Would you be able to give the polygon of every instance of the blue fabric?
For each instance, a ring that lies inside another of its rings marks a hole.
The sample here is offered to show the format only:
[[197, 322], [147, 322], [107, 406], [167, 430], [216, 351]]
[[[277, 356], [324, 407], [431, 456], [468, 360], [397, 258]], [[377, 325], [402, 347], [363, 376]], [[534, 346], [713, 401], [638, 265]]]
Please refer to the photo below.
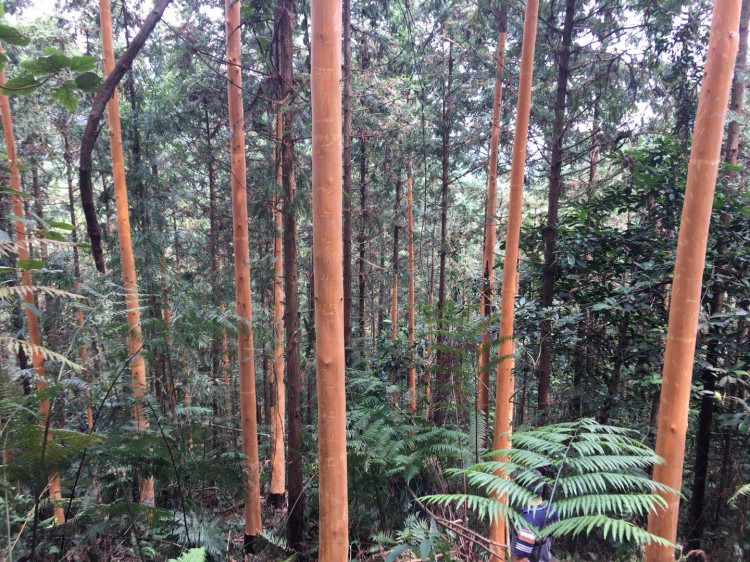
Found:
[[[555, 510], [551, 508], [549, 503], [545, 502], [527, 507], [521, 510], [521, 515], [525, 521], [530, 524], [528, 528], [521, 528], [513, 535], [511, 543], [511, 555], [523, 558], [530, 558], [535, 544], [536, 532], [532, 530], [531, 524], [538, 529], [543, 529], [557, 520], [557, 514]], [[542, 545], [539, 562], [549, 562], [551, 558], [550, 550], [551, 546], [551, 538], [547, 538]]]

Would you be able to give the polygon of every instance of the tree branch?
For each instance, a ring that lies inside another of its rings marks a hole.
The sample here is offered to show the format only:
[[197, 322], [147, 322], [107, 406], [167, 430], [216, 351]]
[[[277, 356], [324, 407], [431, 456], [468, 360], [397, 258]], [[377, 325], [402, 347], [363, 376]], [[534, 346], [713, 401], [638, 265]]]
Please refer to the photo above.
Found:
[[143, 25], [128, 47], [117, 62], [112, 72], [103, 82], [93, 101], [92, 106], [81, 141], [79, 168], [79, 184], [81, 196], [81, 202], [89, 236], [93, 258], [97, 269], [101, 273], [106, 273], [106, 267], [103, 254], [101, 229], [98, 222], [94, 200], [92, 180], [92, 154], [99, 132], [99, 124], [106, 108], [106, 104], [113, 95], [117, 86], [129, 68], [151, 33], [161, 18], [166, 8], [172, 0], [158, 0], [144, 21]]

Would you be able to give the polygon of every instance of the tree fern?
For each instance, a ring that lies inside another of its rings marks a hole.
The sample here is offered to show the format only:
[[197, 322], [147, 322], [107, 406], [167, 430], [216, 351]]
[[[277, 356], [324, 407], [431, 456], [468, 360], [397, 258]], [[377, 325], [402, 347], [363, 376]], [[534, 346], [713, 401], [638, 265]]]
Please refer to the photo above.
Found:
[[[475, 512], [483, 519], [503, 518], [516, 526], [532, 527], [540, 536], [576, 536], [598, 530], [607, 538], [619, 541], [632, 541], [640, 544], [654, 542], [665, 545], [671, 543], [638, 527], [633, 521], [667, 505], [662, 497], [654, 492], [672, 491], [667, 487], [652, 481], [644, 470], [661, 460], [652, 450], [636, 440], [630, 430], [600, 424], [592, 419], [583, 419], [575, 422], [563, 423], [532, 429], [518, 429], [513, 436], [513, 448], [492, 452], [489, 456], [506, 459], [502, 461], [484, 461], [464, 469], [451, 469], [449, 473], [466, 478], [470, 485], [484, 494], [454, 494], [432, 495], [423, 498], [426, 502], [439, 505], [460, 504]], [[551, 500], [559, 520], [540, 530], [521, 518], [520, 511], [534, 502], [541, 492], [532, 488], [541, 482], [552, 490]], [[503, 497], [505, 502], [500, 504], [496, 497]]]

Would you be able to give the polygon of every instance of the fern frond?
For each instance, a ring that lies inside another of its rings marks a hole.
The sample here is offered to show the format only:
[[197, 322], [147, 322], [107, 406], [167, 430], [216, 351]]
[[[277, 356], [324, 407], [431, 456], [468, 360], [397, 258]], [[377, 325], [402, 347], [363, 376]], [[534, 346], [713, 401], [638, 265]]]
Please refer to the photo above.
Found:
[[[550, 499], [554, 516], [557, 521], [543, 529], [534, 529], [540, 534], [553, 536], [576, 535], [598, 529], [607, 537], [620, 541], [628, 540], [641, 544], [655, 541], [665, 545], [671, 544], [630, 523], [630, 519], [667, 507], [660, 493], [679, 493], [669, 487], [652, 481], [645, 473], [645, 468], [663, 461], [653, 451], [633, 438], [633, 432], [627, 429], [601, 425], [592, 418], [537, 428], [518, 428], [513, 436], [513, 448], [497, 450], [484, 456], [491, 459], [464, 469], [453, 469], [446, 472], [452, 476], [461, 476], [488, 496], [481, 499], [464, 494], [430, 496], [430, 501], [439, 504], [458, 503], [477, 512], [480, 517], [504, 517], [515, 524], [534, 528], [533, 524], [524, 520], [520, 513], [540, 501], [541, 491], [534, 488], [544, 484], [555, 491]], [[494, 498], [502, 498], [502, 504]], [[544, 474], [537, 469], [546, 469]]]
[[750, 496], [750, 483], [742, 486], [733, 494], [729, 501], [729, 502], [733, 502], [739, 498], [745, 496]]
[[467, 494], [439, 494], [437, 495], [431, 495], [420, 498], [423, 502], [443, 507], [449, 505], [464, 506], [477, 514], [480, 519], [492, 522], [502, 520], [509, 521], [515, 526], [528, 525], [517, 511], [502, 503], [495, 499], [486, 497]]
[[22, 297], [28, 294], [43, 294], [54, 297], [61, 297], [75, 299], [84, 299], [85, 297], [79, 294], [73, 293], [52, 287], [44, 286], [5, 285], [0, 287], [0, 299], [6, 299], [13, 296], [17, 296]]
[[608, 490], [614, 490], [625, 493], [630, 491], [643, 490], [663, 492], [670, 491], [668, 487], [653, 480], [644, 474], [626, 473], [597, 472], [560, 477], [557, 484], [559, 490], [564, 497], [575, 495], [591, 493], [603, 493]]
[[667, 508], [666, 502], [660, 495], [638, 494], [621, 494], [601, 494], [581, 495], [555, 501], [554, 505], [560, 518], [569, 518], [586, 515], [601, 515], [612, 512], [621, 513], [629, 513], [639, 515], [644, 515], [659, 508]]
[[574, 537], [583, 534], [587, 535], [595, 529], [601, 530], [605, 539], [609, 538], [620, 542], [631, 541], [641, 544], [655, 543], [665, 547], [674, 547], [670, 541], [652, 534], [645, 530], [627, 521], [613, 518], [603, 515], [594, 515], [562, 519], [546, 527], [544, 533], [549, 536], [558, 537], [569, 535]]
[[27, 341], [10, 337], [0, 334], [0, 344], [7, 349], [9, 353], [15, 353], [20, 346], [29, 357], [37, 354], [41, 355], [44, 359], [64, 364], [71, 369], [78, 372], [84, 369], [82, 366], [70, 360], [66, 357], [47, 348], [33, 344]]

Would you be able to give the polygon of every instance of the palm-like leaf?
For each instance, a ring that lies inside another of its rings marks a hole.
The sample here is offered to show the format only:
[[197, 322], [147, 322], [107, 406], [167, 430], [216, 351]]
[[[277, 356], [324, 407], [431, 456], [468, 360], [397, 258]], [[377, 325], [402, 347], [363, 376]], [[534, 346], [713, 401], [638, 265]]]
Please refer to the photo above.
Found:
[[[630, 430], [600, 424], [591, 418], [531, 429], [519, 429], [513, 435], [513, 448], [500, 450], [487, 454], [493, 458], [464, 469], [451, 469], [450, 474], [462, 476], [484, 495], [454, 494], [434, 495], [423, 498], [426, 502], [441, 505], [461, 503], [485, 519], [504, 518], [515, 526], [533, 527], [520, 516], [521, 510], [532, 504], [538, 496], [532, 488], [542, 482], [552, 489], [552, 501], [558, 520], [542, 529], [533, 528], [539, 535], [554, 536], [587, 534], [598, 528], [606, 538], [620, 541], [633, 541], [640, 544], [654, 542], [665, 545], [670, 543], [638, 527], [632, 520], [665, 507], [666, 503], [659, 493], [675, 492], [663, 485], [652, 481], [645, 472], [647, 468], [662, 461], [652, 450], [635, 439]], [[548, 474], [540, 476], [539, 468]]]

